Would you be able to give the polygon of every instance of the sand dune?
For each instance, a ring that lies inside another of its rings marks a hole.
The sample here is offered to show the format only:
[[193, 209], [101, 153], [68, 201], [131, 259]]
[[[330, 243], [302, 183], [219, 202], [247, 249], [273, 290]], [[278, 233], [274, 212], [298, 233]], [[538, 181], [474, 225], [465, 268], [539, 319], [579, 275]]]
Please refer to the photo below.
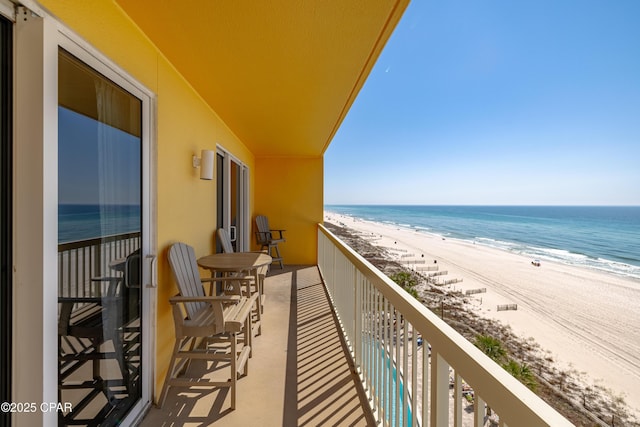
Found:
[[[463, 291], [471, 289], [486, 288], [487, 292], [474, 296], [478, 312], [484, 316], [496, 319], [511, 326], [514, 332], [524, 338], [533, 337], [562, 367], [586, 373], [589, 380], [612, 390], [615, 395], [622, 396], [636, 414], [640, 414], [640, 395], [636, 392], [640, 381], [640, 281], [590, 269], [543, 261], [540, 267], [533, 266], [530, 258], [476, 243], [453, 239], [386, 224], [375, 223], [326, 212], [325, 220], [346, 226], [373, 238], [372, 243], [383, 247], [400, 249], [396, 252], [404, 261], [417, 260], [426, 264], [415, 264], [414, 268], [437, 263], [439, 269], [448, 271], [447, 279], [459, 278], [462, 282], [449, 285]], [[518, 311], [496, 311], [498, 304], [518, 304]]]

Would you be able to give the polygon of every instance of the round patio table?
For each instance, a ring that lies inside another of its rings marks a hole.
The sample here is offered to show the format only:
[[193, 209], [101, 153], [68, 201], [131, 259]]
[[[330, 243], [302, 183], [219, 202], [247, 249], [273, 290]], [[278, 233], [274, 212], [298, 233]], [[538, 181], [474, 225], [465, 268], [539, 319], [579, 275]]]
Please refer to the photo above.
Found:
[[[211, 271], [212, 277], [214, 277], [215, 272], [220, 272], [224, 276], [233, 275], [233, 273], [240, 274], [245, 273], [254, 278], [259, 298], [260, 311], [262, 311], [264, 303], [263, 282], [263, 278], [258, 274], [258, 270], [263, 267], [270, 265], [273, 260], [271, 256], [263, 252], [235, 252], [231, 253], [220, 253], [204, 256], [197, 260], [198, 265], [203, 268]], [[250, 285], [248, 288], [249, 297], [251, 294]]]
[[261, 252], [236, 252], [232, 253], [221, 253], [204, 256], [197, 260], [198, 265], [213, 272], [221, 272], [225, 273], [234, 272], [240, 273], [245, 272], [251, 273], [261, 267], [271, 264], [273, 257]]

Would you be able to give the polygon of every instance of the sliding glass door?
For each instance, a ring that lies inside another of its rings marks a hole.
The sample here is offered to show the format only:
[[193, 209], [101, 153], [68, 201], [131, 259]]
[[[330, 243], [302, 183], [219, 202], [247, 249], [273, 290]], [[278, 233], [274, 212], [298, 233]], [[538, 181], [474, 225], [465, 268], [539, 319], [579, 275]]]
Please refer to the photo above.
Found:
[[[248, 219], [248, 169], [241, 162], [219, 147], [217, 151], [216, 176], [217, 184], [216, 188], [217, 194], [217, 222], [216, 227], [226, 229], [231, 239], [234, 251], [249, 251], [249, 241], [250, 227]], [[221, 252], [219, 243], [216, 251]]]
[[82, 424], [108, 426], [117, 425], [142, 397], [143, 357], [142, 328], [146, 327], [143, 317], [143, 266], [142, 247], [146, 238], [143, 217], [143, 101], [61, 48], [58, 56], [58, 296], [59, 323], [58, 352], [58, 380], [60, 401], [73, 403], [73, 411], [60, 414], [59, 425]]

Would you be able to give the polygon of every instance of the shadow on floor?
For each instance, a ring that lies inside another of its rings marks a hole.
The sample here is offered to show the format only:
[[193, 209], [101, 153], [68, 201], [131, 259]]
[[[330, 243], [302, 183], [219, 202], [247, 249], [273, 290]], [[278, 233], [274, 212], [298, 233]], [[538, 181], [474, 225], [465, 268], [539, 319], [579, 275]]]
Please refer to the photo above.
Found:
[[286, 387], [283, 425], [313, 426], [324, 425], [375, 425], [360, 387], [344, 343], [338, 331], [338, 325], [317, 270], [314, 266], [311, 270], [300, 269], [294, 272], [292, 283], [292, 305], [290, 313]]
[[[171, 388], [163, 409], [152, 408], [143, 421], [141, 426], [312, 426], [330, 425], [359, 426], [375, 425], [357, 377], [354, 373], [316, 266], [285, 266], [285, 269], [272, 268], [265, 282], [266, 303], [262, 319], [263, 333], [254, 340], [254, 355], [249, 362], [249, 374], [239, 380], [237, 410], [230, 411], [227, 389], [205, 388]], [[195, 366], [204, 372], [207, 366]]]

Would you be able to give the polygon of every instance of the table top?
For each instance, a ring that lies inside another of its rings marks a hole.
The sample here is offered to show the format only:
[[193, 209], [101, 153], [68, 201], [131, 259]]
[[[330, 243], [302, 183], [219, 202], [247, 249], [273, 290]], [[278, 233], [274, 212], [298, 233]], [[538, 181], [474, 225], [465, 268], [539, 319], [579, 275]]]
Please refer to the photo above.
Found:
[[197, 260], [198, 265], [203, 268], [213, 270], [225, 272], [238, 272], [250, 270], [271, 264], [273, 257], [261, 252], [236, 252], [234, 253], [219, 253], [202, 257]]

